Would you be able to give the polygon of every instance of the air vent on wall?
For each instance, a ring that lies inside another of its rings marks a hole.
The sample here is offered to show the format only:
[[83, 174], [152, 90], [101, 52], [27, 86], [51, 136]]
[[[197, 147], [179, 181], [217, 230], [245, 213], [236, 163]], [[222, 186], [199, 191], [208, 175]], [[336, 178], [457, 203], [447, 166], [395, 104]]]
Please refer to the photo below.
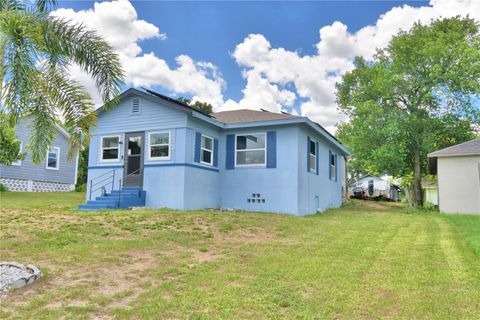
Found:
[[139, 113], [140, 111], [140, 98], [133, 98], [132, 103], [132, 113]]

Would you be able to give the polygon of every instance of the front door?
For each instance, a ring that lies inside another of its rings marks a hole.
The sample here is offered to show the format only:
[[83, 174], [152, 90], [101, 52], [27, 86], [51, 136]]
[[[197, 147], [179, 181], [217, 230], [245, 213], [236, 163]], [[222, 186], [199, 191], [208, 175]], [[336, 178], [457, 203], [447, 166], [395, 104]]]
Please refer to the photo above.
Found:
[[124, 175], [123, 186], [137, 186], [141, 187], [143, 183], [143, 167], [144, 159], [143, 161], [144, 132], [138, 132], [134, 133], [125, 133], [125, 153], [124, 157], [125, 161], [124, 170]]

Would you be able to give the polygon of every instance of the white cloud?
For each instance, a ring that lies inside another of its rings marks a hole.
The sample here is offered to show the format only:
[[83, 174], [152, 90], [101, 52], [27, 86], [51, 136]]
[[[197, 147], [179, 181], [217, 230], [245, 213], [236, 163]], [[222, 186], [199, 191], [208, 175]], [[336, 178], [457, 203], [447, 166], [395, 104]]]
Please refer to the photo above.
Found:
[[156, 38], [161, 39], [166, 39], [166, 35], [161, 33], [158, 27], [143, 20], [139, 20], [135, 9], [129, 1], [125, 0], [118, 0], [118, 1], [95, 3], [93, 9], [82, 10], [77, 12], [72, 9], [59, 9], [53, 12], [52, 15], [65, 18], [75, 23], [80, 23], [91, 29], [95, 30], [111, 44], [119, 54], [121, 58], [125, 63], [128, 58], [133, 58], [142, 52], [142, 50], [138, 43], [143, 40]]
[[281, 89], [276, 85], [271, 83], [254, 70], [244, 72], [243, 76], [247, 79], [247, 86], [242, 91], [245, 97], [238, 102], [238, 103], [232, 100], [228, 100], [223, 106], [222, 110], [243, 109], [260, 109], [260, 108], [272, 111], [277, 113], [281, 111], [283, 106], [293, 106], [296, 96], [294, 92], [285, 89]]
[[[480, 0], [432, 0], [429, 6], [415, 8], [407, 5], [393, 8], [379, 17], [375, 24], [364, 27], [354, 33], [349, 32], [347, 26], [341, 22], [337, 21], [330, 25], [322, 27], [319, 31], [319, 41], [316, 45], [317, 51], [314, 55], [302, 55], [296, 51], [290, 51], [283, 48], [273, 48], [268, 40], [262, 34], [252, 34], [245, 38], [243, 42], [237, 45], [232, 55], [238, 65], [244, 68], [243, 72], [247, 81], [247, 87], [243, 91], [244, 97], [237, 103], [229, 100], [225, 107], [236, 108], [248, 106], [253, 107], [261, 105], [264, 109], [277, 110], [286, 104], [283, 96], [278, 93], [283, 91], [287, 86], [292, 94], [306, 101], [300, 105], [301, 114], [310, 117], [334, 133], [335, 123], [346, 118], [337, 110], [335, 100], [335, 83], [341, 80], [342, 75], [353, 68], [352, 59], [359, 54], [370, 60], [377, 48], [385, 47], [393, 36], [401, 30], [409, 30], [417, 20], [427, 25], [432, 19], [467, 15], [480, 21]], [[259, 91], [267, 91], [274, 87], [276, 94], [270, 94], [267, 99]], [[250, 85], [258, 79], [262, 79], [262, 85]], [[269, 100], [271, 105], [265, 105]]]
[[134, 86], [144, 86], [149, 87], [153, 85], [159, 85], [167, 88], [177, 94], [193, 94], [192, 99], [204, 102], [210, 102], [215, 108], [220, 108], [223, 104], [222, 88], [224, 87], [224, 81], [220, 76], [215, 66], [210, 63], [193, 61], [189, 56], [183, 55], [177, 57], [176, 62], [179, 68], [171, 69], [163, 59], [157, 58], [153, 52], [131, 60], [125, 68], [130, 80]]
[[[246, 81], [246, 87], [242, 90], [243, 96], [239, 101], [225, 100], [222, 94], [226, 84], [216, 66], [209, 62], [195, 61], [186, 55], [181, 55], [176, 58], [176, 67], [169, 66], [165, 60], [153, 53], [143, 53], [139, 44], [142, 40], [153, 39], [160, 41], [167, 38], [156, 25], [138, 19], [135, 8], [126, 0], [118, 0], [110, 2], [95, 3], [94, 8], [76, 12], [71, 9], [59, 9], [53, 13], [95, 29], [108, 40], [119, 54], [127, 76], [127, 81], [135, 86], [150, 86], [160, 85], [176, 94], [192, 95], [194, 99], [212, 103], [215, 110], [228, 110], [242, 108], [258, 109], [262, 108], [277, 112], [297, 105], [302, 115], [310, 117], [333, 132], [335, 123], [346, 118], [336, 109], [335, 96], [335, 83], [341, 80], [342, 75], [353, 68], [353, 57], [361, 55], [371, 60], [376, 48], [385, 47], [393, 36], [400, 30], [409, 30], [416, 20], [428, 24], [432, 19], [459, 15], [472, 17], [480, 21], [480, 0], [431, 0], [430, 5], [416, 8], [405, 5], [393, 8], [379, 17], [375, 24], [363, 27], [352, 34], [344, 23], [337, 21], [319, 30], [319, 40], [315, 45], [317, 50], [315, 54], [303, 55], [299, 52], [279, 47], [275, 49], [262, 34], [251, 34], [235, 47], [232, 57], [242, 69], [242, 75]], [[92, 90], [93, 86], [78, 69], [73, 68], [73, 72]]]
[[[53, 12], [52, 15], [68, 19], [75, 23], [82, 23], [87, 27], [97, 31], [110, 43], [118, 54], [126, 75], [127, 84], [149, 87], [159, 85], [171, 91], [175, 94], [181, 94], [192, 95], [192, 99], [211, 103], [214, 107], [219, 108], [223, 105], [222, 89], [226, 84], [217, 69], [212, 63], [200, 61], [196, 62], [186, 55], [181, 55], [176, 58], [177, 68], [170, 68], [166, 61], [152, 53], [143, 53], [139, 42], [149, 39], [166, 40], [166, 35], [160, 32], [158, 27], [143, 20], [139, 20], [135, 9], [128, 0], [117, 0], [116, 1], [95, 3], [93, 9], [77, 11], [70, 9], [59, 9]], [[71, 71], [72, 75], [80, 81], [91, 93], [96, 103], [100, 106], [101, 100], [89, 76], [83, 72], [78, 66], [72, 66]]]

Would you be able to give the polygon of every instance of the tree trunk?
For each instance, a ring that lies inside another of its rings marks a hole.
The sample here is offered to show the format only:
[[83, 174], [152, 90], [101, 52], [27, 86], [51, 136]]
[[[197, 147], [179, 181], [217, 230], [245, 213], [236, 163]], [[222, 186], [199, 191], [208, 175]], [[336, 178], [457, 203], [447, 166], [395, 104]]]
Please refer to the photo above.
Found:
[[404, 188], [405, 196], [407, 200], [409, 207], [412, 208], [413, 206], [412, 194], [411, 190], [412, 190], [411, 184], [409, 185], [405, 185]]
[[421, 173], [421, 165], [420, 156], [419, 152], [415, 152], [413, 159], [414, 169], [412, 186], [413, 184], [413, 205], [416, 206], [422, 206], [423, 204], [423, 195], [421, 183], [422, 176]]

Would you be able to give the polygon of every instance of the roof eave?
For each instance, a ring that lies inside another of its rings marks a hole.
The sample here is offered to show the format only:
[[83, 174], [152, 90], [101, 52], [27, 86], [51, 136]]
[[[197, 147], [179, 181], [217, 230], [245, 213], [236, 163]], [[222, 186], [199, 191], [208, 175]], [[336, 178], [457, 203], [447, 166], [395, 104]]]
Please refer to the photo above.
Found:
[[222, 127], [225, 129], [233, 129], [253, 127], [270, 126], [290, 124], [305, 124], [313, 129], [317, 132], [321, 134], [326, 140], [340, 149], [342, 153], [346, 156], [350, 156], [350, 153], [344, 146], [322, 127], [317, 124], [306, 117], [300, 117], [296, 118], [290, 119], [268, 120], [236, 123], [230, 124], [226, 124]]
[[[184, 112], [188, 114], [192, 114], [194, 112], [204, 115], [205, 119], [210, 117], [204, 114], [185, 104], [179, 102], [172, 98], [167, 97], [159, 94], [155, 95], [151, 93], [147, 93], [134, 88], [130, 88], [119, 95], [119, 101], [123, 100], [130, 95], [134, 94], [147, 99], [151, 100], [155, 102], [160, 102], [169, 106], [177, 110]], [[98, 114], [104, 111], [104, 105], [96, 110], [97, 114]]]
[[427, 155], [428, 158], [435, 158], [452, 157], [469, 156], [480, 156], [480, 153], [476, 152], [472, 153], [466, 153], [448, 154], [435, 154], [435, 152]]

